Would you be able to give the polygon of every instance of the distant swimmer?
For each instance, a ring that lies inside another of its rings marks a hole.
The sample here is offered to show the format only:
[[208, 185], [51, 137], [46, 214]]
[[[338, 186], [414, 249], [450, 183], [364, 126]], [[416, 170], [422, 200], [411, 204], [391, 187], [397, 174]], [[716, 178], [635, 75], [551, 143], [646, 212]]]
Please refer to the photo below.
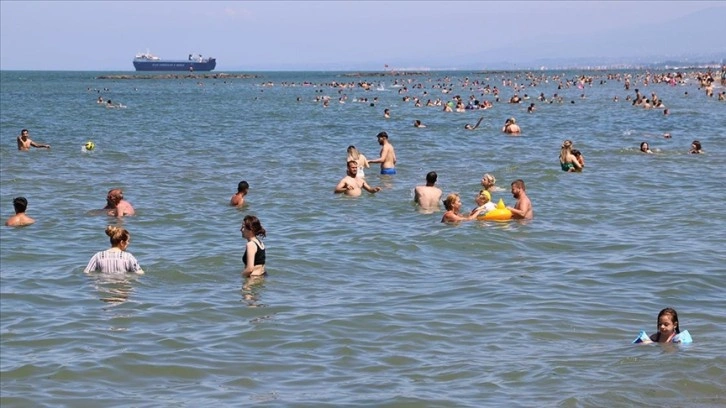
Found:
[[652, 154], [653, 153], [649, 147], [649, 144], [645, 141], [640, 144], [640, 152], [648, 154]]
[[107, 215], [120, 218], [124, 216], [130, 216], [135, 215], [135, 211], [132, 205], [128, 201], [124, 200], [123, 191], [120, 189], [110, 189], [107, 195], [107, 205], [103, 209], [107, 211]]
[[231, 197], [230, 201], [230, 205], [235, 207], [239, 207], [245, 204], [245, 199], [247, 194], [249, 190], [249, 183], [243, 180], [238, 183], [237, 192]]
[[373, 194], [381, 190], [381, 187], [370, 187], [365, 180], [357, 177], [357, 172], [358, 164], [354, 159], [347, 162], [347, 175], [341, 179], [334, 189], [335, 194], [343, 193], [347, 195], [356, 197], [361, 195], [363, 189]]
[[582, 167], [577, 159], [572, 152], [572, 141], [566, 140], [562, 143], [560, 155], [559, 157], [561, 165], [561, 170], [568, 172], [573, 172], [582, 170]]
[[41, 148], [45, 148], [50, 149], [50, 145], [47, 144], [37, 143], [33, 141], [29, 138], [29, 133], [28, 129], [22, 129], [20, 134], [17, 138], [17, 142], [18, 150], [22, 151], [26, 151], [30, 150], [30, 147]]
[[419, 120], [415, 120], [413, 126], [417, 128], [425, 128], [426, 126]]
[[464, 129], [469, 130], [474, 130], [478, 128], [483, 119], [483, 116], [479, 118], [475, 125], [467, 124], [464, 127]]
[[384, 118], [389, 119], [390, 117], [390, 111], [387, 107], [385, 110], [384, 108]]
[[14, 211], [15, 209], [15, 215], [11, 216], [4, 225], [13, 227], [24, 226], [33, 224], [35, 220], [26, 215], [27, 204], [27, 199], [24, 197], [16, 197], [13, 201]]
[[517, 201], [514, 207], [507, 207], [512, 213], [514, 219], [524, 219], [528, 220], [533, 218], [533, 211], [531, 202], [526, 193], [524, 181], [520, 179], [518, 179], [511, 183], [511, 192], [513, 196]]
[[422, 185], [416, 186], [414, 190], [414, 200], [422, 209], [431, 210], [435, 210], [439, 208], [439, 204], [442, 194], [442, 190], [435, 186], [437, 179], [437, 174], [434, 170], [426, 174], [426, 184]]
[[700, 141], [696, 140], [694, 140], [691, 145], [691, 149], [689, 151], [690, 154], [699, 154], [703, 153], [702, 148]]
[[395, 164], [397, 162], [394, 148], [388, 140], [388, 134], [384, 131], [377, 134], [377, 138], [379, 145], [381, 145], [380, 157], [373, 160], [369, 160], [369, 163], [381, 163], [381, 169], [380, 174], [385, 175], [392, 175], [396, 174]]
[[493, 175], [486, 173], [488, 174], [484, 174], [481, 180], [481, 184], [484, 189], [490, 192], [504, 191], [504, 189], [499, 187], [495, 185], [496, 183], [496, 179]]
[[516, 123], [516, 119], [513, 117], [506, 119], [504, 127], [502, 129], [503, 132], [507, 134], [518, 134], [522, 133], [520, 128]]

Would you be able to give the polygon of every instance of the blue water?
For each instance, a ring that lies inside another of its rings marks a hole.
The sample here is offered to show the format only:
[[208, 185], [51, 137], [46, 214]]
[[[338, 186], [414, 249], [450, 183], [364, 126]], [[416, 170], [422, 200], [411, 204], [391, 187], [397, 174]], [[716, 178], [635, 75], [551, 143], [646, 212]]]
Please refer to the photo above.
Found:
[[[48, 406], [282, 406], [470, 407], [493, 406], [726, 406], [726, 307], [724, 180], [726, 149], [726, 103], [707, 97], [690, 71], [682, 85], [643, 84], [644, 71], [542, 72], [548, 80], [532, 87], [524, 73], [430, 72], [397, 76], [357, 76], [328, 72], [262, 72], [251, 78], [99, 79], [96, 72], [2, 72], [0, 84], [0, 213], [4, 220], [13, 214], [12, 197], [26, 196], [34, 226], [0, 229], [0, 405], [7, 407]], [[509, 182], [524, 178], [536, 214], [532, 222], [440, 224], [442, 211], [426, 215], [412, 204], [412, 189], [434, 169], [444, 193], [461, 192], [465, 210], [472, 209], [483, 173], [495, 175], [502, 190], [492, 196], [512, 205]], [[346, 147], [352, 143], [371, 159], [379, 154], [375, 135], [385, 129], [398, 155], [397, 176], [378, 176], [376, 168], [366, 169], [368, 183], [384, 190], [353, 199], [332, 194], [345, 172]], [[147, 273], [140, 277], [109, 277], [82, 273], [92, 254], [109, 246], [104, 227], [119, 224], [132, 232], [130, 249]], [[262, 282], [245, 282], [240, 275], [244, 242], [238, 230], [246, 214], [258, 215], [267, 231], [267, 278]], [[692, 334], [695, 343], [686, 347], [630, 345], [640, 330], [655, 331], [657, 311], [668, 306], [678, 309], [681, 326]], [[474, 94], [495, 104], [489, 110], [446, 113], [439, 107], [415, 107], [402, 96], [445, 101]], [[104, 205], [107, 190], [121, 187], [138, 214], [119, 221], [92, 213]], [[562, 173], [557, 157], [563, 139], [571, 139], [587, 160], [582, 174]], [[634, 107], [625, 98], [637, 89], [663, 99], [671, 114]], [[240, 210], [226, 205], [241, 179], [250, 182], [248, 204]], [[33, 140], [53, 146], [19, 153], [14, 138], [27, 127]], [[499, 87], [501, 102], [462, 82], [466, 78]], [[519, 105], [505, 103], [515, 92], [501, 80], [522, 84], [530, 99]], [[595, 77], [591, 87], [559, 86], [555, 76], [572, 80], [582, 74]], [[524, 131], [519, 138], [502, 135], [500, 126], [513, 115]], [[563, 95], [563, 103], [544, 103], [534, 99], [539, 93]], [[113, 110], [95, 104], [98, 95], [127, 107]], [[701, 140], [705, 155], [687, 154], [693, 139]], [[631, 90], [606, 74], [631, 75]], [[654, 155], [638, 153], [640, 141], [649, 142]], [[97, 144], [93, 152], [81, 151], [87, 139]], [[476, 132], [462, 129], [484, 116]], [[367, 80], [374, 84], [368, 92], [354, 85]], [[525, 112], [531, 101], [538, 105], [535, 114]], [[315, 99], [330, 96], [329, 108]], [[413, 128], [415, 118], [428, 127]]]

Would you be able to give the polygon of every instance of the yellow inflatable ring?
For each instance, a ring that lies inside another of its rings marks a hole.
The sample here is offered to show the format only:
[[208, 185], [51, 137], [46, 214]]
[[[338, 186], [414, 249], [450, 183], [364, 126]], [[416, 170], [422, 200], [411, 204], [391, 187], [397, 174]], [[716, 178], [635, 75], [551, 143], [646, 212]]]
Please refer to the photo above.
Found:
[[482, 215], [481, 214], [476, 218], [479, 220], [504, 221], [510, 220], [512, 217], [512, 213], [504, 204], [503, 199], [500, 198], [496, 208]]

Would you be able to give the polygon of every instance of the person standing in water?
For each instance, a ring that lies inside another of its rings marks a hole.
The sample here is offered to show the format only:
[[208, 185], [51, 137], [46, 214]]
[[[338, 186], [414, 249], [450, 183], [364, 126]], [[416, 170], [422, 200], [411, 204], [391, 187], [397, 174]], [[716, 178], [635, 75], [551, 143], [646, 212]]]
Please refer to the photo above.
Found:
[[381, 169], [380, 174], [385, 175], [395, 175], [396, 171], [395, 167], [396, 159], [395, 151], [388, 139], [388, 135], [384, 130], [377, 135], [378, 144], [381, 145], [380, 157], [373, 160], [369, 160], [369, 163], [381, 163]]
[[243, 218], [243, 223], [240, 230], [243, 236], [247, 241], [243, 258], [244, 268], [241, 274], [246, 278], [264, 276], [267, 274], [265, 269], [266, 257], [266, 249], [264, 243], [259, 239], [266, 236], [266, 231], [262, 226], [260, 221], [256, 216], [248, 215]]

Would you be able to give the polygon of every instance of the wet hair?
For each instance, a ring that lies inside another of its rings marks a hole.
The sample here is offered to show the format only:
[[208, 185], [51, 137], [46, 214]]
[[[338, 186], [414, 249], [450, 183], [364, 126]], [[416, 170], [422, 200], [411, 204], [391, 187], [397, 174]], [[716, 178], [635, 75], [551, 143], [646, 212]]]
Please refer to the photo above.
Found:
[[460, 198], [459, 194], [455, 193], [450, 193], [443, 201], [445, 207], [447, 211], [453, 209], [453, 204], [456, 200]]
[[[486, 181], [490, 183], [491, 187], [492, 186], [496, 183], [496, 178], [490, 174], [486, 173], [482, 178], [482, 181]], [[484, 184], [483, 182], [482, 184]]]
[[525, 191], [526, 191], [525, 184], [523, 180], [521, 179], [517, 179], [511, 183], [512, 188], [513, 187], [515, 186], [520, 188]]
[[699, 151], [701, 150], [701, 145], [700, 141], [696, 140], [695, 139], [692, 143], [692, 144], [698, 152]]
[[27, 130], [29, 129], [22, 129], [21, 132], [21, 134], [30, 132]]
[[251, 215], [246, 215], [243, 220], [243, 224], [244, 228], [249, 230], [253, 232], [255, 236], [266, 237], [266, 230], [262, 227], [259, 219], [255, 216]]
[[13, 199], [13, 204], [16, 214], [22, 213], [26, 211], [27, 207], [27, 199], [24, 197], [17, 197]]
[[110, 225], [106, 227], [105, 232], [110, 238], [110, 242], [113, 247], [117, 247], [121, 242], [128, 241], [130, 237], [130, 233], [126, 229]]
[[578, 150], [574, 149], [573, 148], [572, 153], [575, 157], [577, 157], [581, 156], [581, 152]]
[[663, 309], [659, 312], [657, 319], [657, 326], [661, 317], [665, 315], [669, 315], [675, 327], [675, 331], [676, 333], [680, 333], [680, 327], [678, 319], [678, 315], [675, 309], [668, 307]]
[[437, 180], [437, 173], [434, 171], [430, 171], [432, 172], [427, 173], [426, 178], [427, 183], [432, 184], [434, 184]]
[[645, 151], [644, 148], [644, 146], [647, 146], [648, 144], [647, 142], [643, 141], [640, 145], [640, 149], [641, 151]]
[[388, 134], [384, 131], [377, 133], [377, 137], [383, 137], [387, 139], [388, 139]]
[[238, 185], [237, 190], [240, 193], [246, 193], [249, 188], [249, 186], [248, 182], [244, 181], [240, 181]]

